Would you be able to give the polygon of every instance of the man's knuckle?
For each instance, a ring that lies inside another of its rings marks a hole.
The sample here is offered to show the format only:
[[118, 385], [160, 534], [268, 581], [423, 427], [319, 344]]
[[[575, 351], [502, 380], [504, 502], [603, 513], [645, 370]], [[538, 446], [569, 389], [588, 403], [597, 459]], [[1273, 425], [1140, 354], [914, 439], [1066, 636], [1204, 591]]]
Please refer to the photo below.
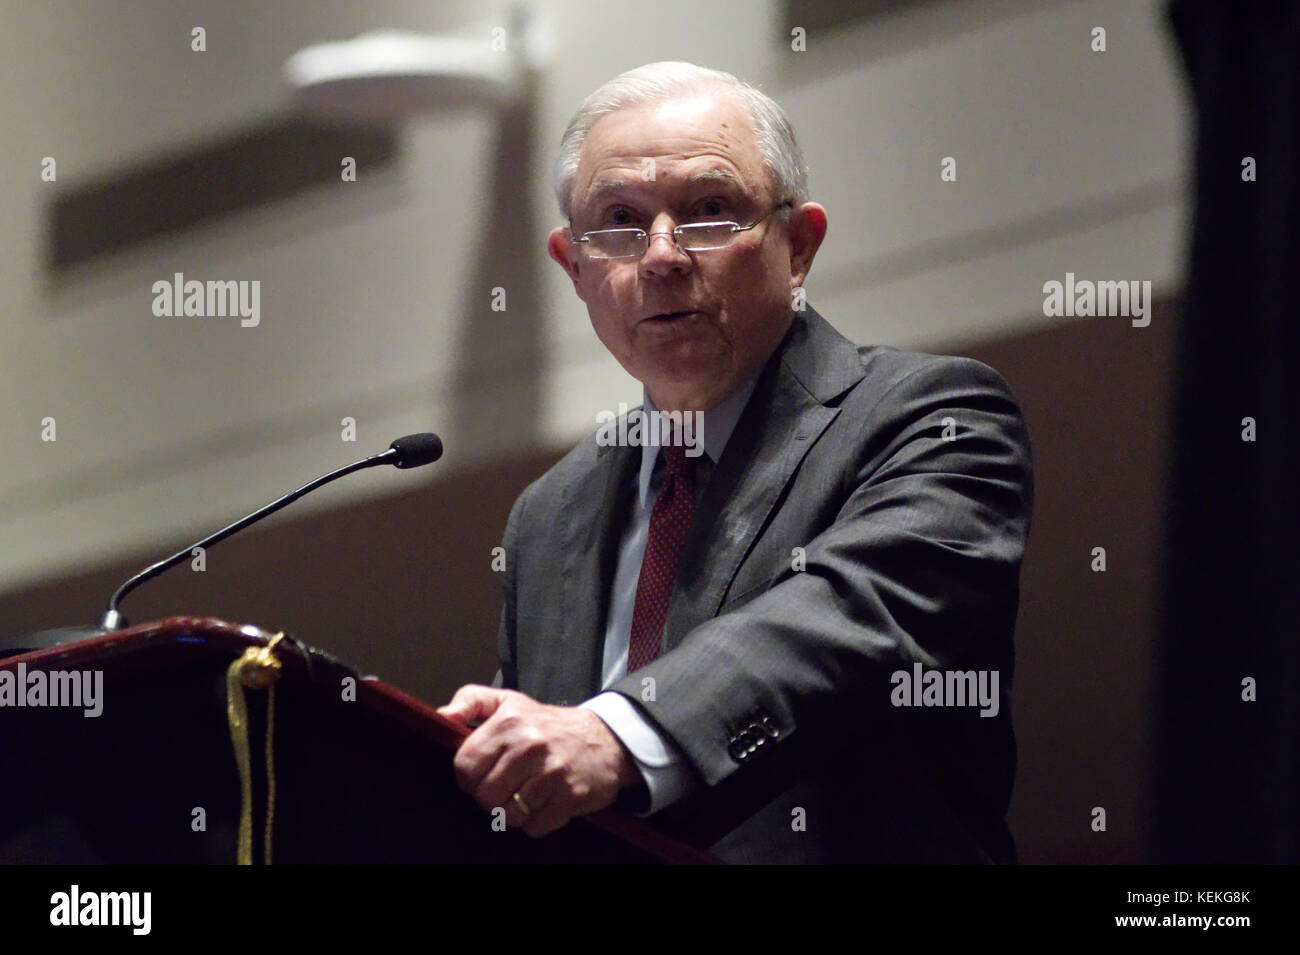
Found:
[[565, 782], [567, 775], [567, 765], [552, 751], [548, 751], [538, 773], [539, 777], [551, 788], [555, 788]]
[[517, 746], [521, 753], [531, 759], [539, 761], [544, 767], [549, 761], [552, 750], [552, 742], [547, 736], [535, 727], [530, 726], [520, 730]]
[[533, 728], [524, 714], [514, 710], [498, 710], [498, 730], [526, 740], [531, 735]]

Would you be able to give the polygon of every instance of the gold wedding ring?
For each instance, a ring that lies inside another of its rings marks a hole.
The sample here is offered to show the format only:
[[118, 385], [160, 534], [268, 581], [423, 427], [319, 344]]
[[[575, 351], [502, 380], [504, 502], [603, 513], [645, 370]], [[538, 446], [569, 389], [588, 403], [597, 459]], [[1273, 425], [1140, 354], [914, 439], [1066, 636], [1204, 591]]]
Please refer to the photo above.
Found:
[[513, 800], [522, 813], [526, 816], [531, 815], [531, 811], [526, 803], [518, 792], [513, 794]]

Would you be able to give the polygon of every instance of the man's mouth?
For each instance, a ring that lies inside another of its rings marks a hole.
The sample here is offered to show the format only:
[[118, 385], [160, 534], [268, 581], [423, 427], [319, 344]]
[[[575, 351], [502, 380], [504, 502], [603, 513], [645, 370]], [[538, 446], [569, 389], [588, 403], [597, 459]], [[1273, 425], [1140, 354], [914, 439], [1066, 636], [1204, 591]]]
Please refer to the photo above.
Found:
[[691, 315], [695, 314], [694, 310], [684, 310], [680, 311], [661, 313], [650, 316], [645, 320], [652, 321], [669, 321]]

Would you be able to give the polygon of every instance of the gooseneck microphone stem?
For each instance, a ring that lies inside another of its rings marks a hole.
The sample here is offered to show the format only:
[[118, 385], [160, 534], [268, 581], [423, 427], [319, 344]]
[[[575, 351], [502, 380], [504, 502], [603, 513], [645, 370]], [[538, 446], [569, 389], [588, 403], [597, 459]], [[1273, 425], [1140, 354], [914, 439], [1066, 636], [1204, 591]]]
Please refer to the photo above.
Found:
[[[122, 584], [112, 596], [99, 626], [111, 632], [125, 626], [127, 621], [118, 609], [120, 602], [137, 587], [190, 557], [196, 548], [206, 549], [293, 502], [302, 496], [325, 484], [362, 469], [389, 464], [401, 467], [417, 466], [426, 461], [408, 462], [398, 444], [405, 439], [399, 439], [387, 450], [330, 472], [275, 500], [256, 511], [197, 542], [146, 568]], [[441, 454], [441, 444], [435, 436], [430, 437], [438, 445], [434, 457]]]

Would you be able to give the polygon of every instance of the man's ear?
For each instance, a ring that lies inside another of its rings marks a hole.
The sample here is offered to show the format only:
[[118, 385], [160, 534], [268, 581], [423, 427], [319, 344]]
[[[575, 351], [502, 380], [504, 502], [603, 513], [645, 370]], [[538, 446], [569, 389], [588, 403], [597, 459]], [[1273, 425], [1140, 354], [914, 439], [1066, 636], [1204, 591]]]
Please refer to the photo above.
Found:
[[825, 209], [820, 204], [813, 202], [805, 202], [792, 210], [788, 229], [791, 246], [791, 288], [802, 285], [811, 268], [812, 262], [826, 234], [828, 223]]
[[574, 284], [575, 292], [579, 298], [585, 300], [578, 284], [579, 273], [578, 258], [580, 254], [574, 243], [570, 242], [568, 229], [562, 227], [557, 227], [549, 233], [546, 244], [549, 256], [561, 266]]

